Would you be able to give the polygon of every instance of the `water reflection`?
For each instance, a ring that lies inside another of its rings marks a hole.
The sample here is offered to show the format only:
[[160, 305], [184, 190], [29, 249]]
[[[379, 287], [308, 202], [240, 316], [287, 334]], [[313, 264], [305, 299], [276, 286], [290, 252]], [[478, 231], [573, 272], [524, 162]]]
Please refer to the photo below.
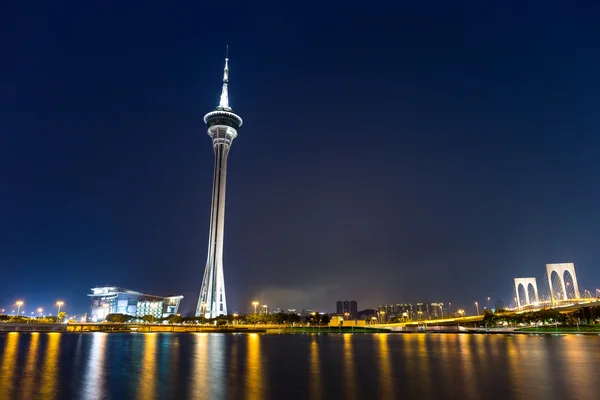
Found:
[[389, 334], [377, 334], [378, 343], [379, 361], [381, 392], [383, 398], [389, 399], [394, 397], [394, 391], [393, 384], [394, 380], [390, 358], [390, 353], [388, 345], [388, 340]]
[[170, 398], [177, 398], [178, 389], [178, 385], [170, 383], [175, 382], [179, 374], [179, 359], [180, 355], [179, 346], [179, 337], [175, 337], [170, 346], [169, 351], [170, 355], [167, 369], [169, 374], [169, 380]]
[[14, 383], [14, 375], [17, 359], [17, 351], [19, 343], [19, 333], [13, 332], [7, 334], [3, 356], [0, 380], [0, 393], [10, 395], [13, 393]]
[[22, 378], [23, 382], [20, 386], [20, 397], [25, 400], [33, 398], [33, 390], [35, 386], [34, 384], [37, 373], [37, 365], [38, 345], [40, 334], [36, 332], [30, 334], [29, 348], [27, 354], [25, 369]]
[[194, 357], [192, 358], [193, 368], [192, 384], [190, 388], [190, 398], [222, 398], [225, 394], [226, 387], [225, 382], [227, 373], [225, 361], [226, 349], [224, 342], [224, 335], [219, 334], [197, 333], [196, 336]]
[[105, 398], [104, 389], [105, 391], [104, 366], [106, 340], [108, 334], [96, 332], [91, 334], [91, 344], [89, 349], [90, 353], [88, 357], [87, 362], [85, 378], [86, 382], [85, 389], [85, 395], [86, 399], [101, 399]]
[[190, 398], [201, 398], [208, 393], [209, 387], [209, 379], [207, 376], [209, 370], [207, 357], [208, 333], [195, 333], [194, 335], [196, 340], [194, 354], [192, 361], [194, 367], [192, 379]]
[[[591, 339], [574, 336], [566, 336], [560, 339], [564, 349], [561, 353], [565, 354], [564, 360], [556, 360], [565, 363], [565, 369], [569, 370], [572, 375], [571, 379], [566, 380], [567, 390], [575, 399], [581, 399], [592, 398], [594, 394], [594, 390], [590, 386], [589, 382], [593, 380], [591, 370], [598, 365], [593, 363], [590, 354], [587, 350], [588, 341]], [[596, 397], [600, 397], [597, 393]]]
[[315, 337], [313, 334], [310, 346], [309, 373], [309, 377], [310, 399], [322, 399], [322, 393], [321, 372], [320, 368], [319, 345]]
[[143, 333], [144, 337], [143, 358], [141, 362], [141, 367], [138, 392], [138, 398], [141, 400], [153, 399], [156, 395], [156, 378], [155, 374], [156, 370], [156, 358], [158, 334], [154, 333]]
[[418, 353], [417, 355], [419, 367], [419, 371], [418, 380], [420, 384], [419, 391], [425, 399], [431, 397], [431, 393], [432, 387], [431, 377], [429, 365], [429, 350], [426, 342], [428, 337], [429, 337], [427, 333], [418, 333], [417, 336]]
[[263, 371], [261, 364], [261, 338], [257, 333], [248, 334], [247, 360], [246, 377], [247, 398], [251, 400], [256, 400], [263, 399], [265, 389], [264, 382], [266, 371]]
[[344, 388], [345, 398], [350, 399], [354, 399], [357, 397], [356, 382], [356, 375], [354, 362], [353, 339], [354, 335], [347, 333], [343, 334], [344, 344], [344, 350], [343, 348], [344, 358], [343, 362], [344, 368], [344, 378], [341, 384]]
[[50, 333], [0, 333], [0, 400], [69, 399], [137, 398], [141, 399], [170, 398], [210, 399], [229, 398], [265, 399], [270, 398], [308, 398], [315, 399], [346, 398], [463, 399], [516, 400], [574, 398], [583, 400], [596, 399], [600, 388], [600, 370], [595, 366], [600, 360], [600, 342], [599, 337], [510, 335], [397, 335], [393, 334], [310, 336], [289, 335], [159, 334], [115, 334], [93, 333], [81, 335]]
[[58, 370], [59, 365], [60, 345], [62, 334], [53, 332], [46, 335], [48, 340], [41, 375], [42, 379], [40, 387], [40, 397], [46, 400], [51, 399], [55, 399], [57, 396]]

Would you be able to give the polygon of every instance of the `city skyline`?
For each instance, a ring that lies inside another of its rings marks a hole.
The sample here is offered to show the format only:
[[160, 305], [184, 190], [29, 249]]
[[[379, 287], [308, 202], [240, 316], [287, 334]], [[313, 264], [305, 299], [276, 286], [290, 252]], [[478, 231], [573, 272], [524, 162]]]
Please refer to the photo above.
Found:
[[581, 286], [593, 290], [600, 281], [600, 251], [593, 241], [600, 235], [598, 131], [593, 105], [598, 103], [600, 58], [592, 49], [599, 38], [594, 11], [548, 5], [544, 7], [464, 8], [441, 2], [434, 7], [423, 4], [404, 4], [402, 13], [382, 13], [379, 7], [357, 12], [327, 4], [317, 13], [288, 6], [242, 5], [227, 11], [227, 30], [198, 22], [198, 15], [224, 15], [219, 4], [166, 7], [148, 3], [142, 19], [136, 7], [83, 4], [76, 9], [46, 5], [30, 10], [13, 2], [7, 6], [3, 52], [5, 72], [0, 79], [0, 270], [0, 305], [20, 300], [49, 307], [60, 298], [72, 311], [86, 312], [88, 288], [107, 284], [137, 288], [145, 293], [182, 294], [181, 313], [195, 313], [210, 228], [208, 213], [213, 182], [207, 168], [215, 159], [201, 130], [203, 115], [217, 104], [222, 49], [227, 43], [235, 57], [235, 87], [230, 99], [252, 131], [237, 138], [235, 157], [230, 158], [224, 255], [228, 309], [248, 312], [254, 299], [282, 307], [330, 308], [337, 299], [352, 298], [363, 306], [429, 298], [469, 306], [488, 297], [510, 301], [514, 277], [536, 276], [547, 263], [574, 262]]

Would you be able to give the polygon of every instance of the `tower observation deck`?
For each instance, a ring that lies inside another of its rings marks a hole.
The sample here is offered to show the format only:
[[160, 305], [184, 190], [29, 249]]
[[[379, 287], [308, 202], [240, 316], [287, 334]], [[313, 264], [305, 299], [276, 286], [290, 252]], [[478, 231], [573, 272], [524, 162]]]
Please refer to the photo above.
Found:
[[228, 88], [229, 81], [228, 54], [226, 54], [222, 90], [219, 104], [216, 109], [203, 116], [208, 128], [208, 134], [212, 139], [215, 157], [208, 248], [207, 260], [195, 315], [207, 318], [214, 318], [219, 315], [227, 315], [227, 308], [223, 268], [223, 249], [227, 161], [232, 142], [237, 136], [237, 131], [243, 122], [240, 116], [234, 113], [229, 105]]

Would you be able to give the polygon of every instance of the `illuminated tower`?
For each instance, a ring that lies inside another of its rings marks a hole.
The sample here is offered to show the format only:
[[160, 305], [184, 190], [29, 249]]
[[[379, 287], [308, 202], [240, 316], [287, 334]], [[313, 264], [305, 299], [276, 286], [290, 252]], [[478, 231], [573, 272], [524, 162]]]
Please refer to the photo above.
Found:
[[212, 139], [215, 157], [210, 224], [207, 260], [195, 316], [202, 316], [209, 318], [227, 314], [225, 287], [223, 271], [223, 245], [225, 210], [226, 177], [227, 159], [232, 142], [237, 136], [237, 130], [242, 124], [242, 118], [234, 113], [229, 105], [228, 92], [228, 57], [226, 53], [222, 90], [218, 107], [204, 116], [204, 120], [208, 128], [208, 134]]

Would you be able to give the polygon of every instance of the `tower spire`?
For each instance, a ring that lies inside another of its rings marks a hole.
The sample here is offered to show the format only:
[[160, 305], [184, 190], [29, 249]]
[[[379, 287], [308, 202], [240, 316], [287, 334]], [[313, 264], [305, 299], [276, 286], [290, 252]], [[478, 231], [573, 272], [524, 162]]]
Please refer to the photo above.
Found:
[[222, 92], [220, 98], [219, 108], [221, 109], [230, 110], [228, 94], [228, 71], [229, 73], [228, 66], [228, 46], [226, 46], [226, 53], [224, 70], [223, 81]]

